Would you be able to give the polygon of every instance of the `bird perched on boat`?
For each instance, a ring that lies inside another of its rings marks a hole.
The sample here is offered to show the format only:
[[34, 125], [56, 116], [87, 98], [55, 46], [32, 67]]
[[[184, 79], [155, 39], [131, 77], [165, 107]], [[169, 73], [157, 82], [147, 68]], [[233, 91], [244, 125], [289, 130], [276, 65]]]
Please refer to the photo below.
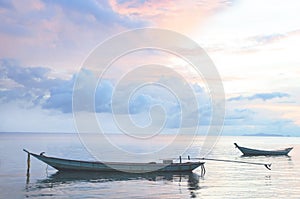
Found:
[[46, 153], [44, 152], [42, 152], [38, 155], [42, 156]]

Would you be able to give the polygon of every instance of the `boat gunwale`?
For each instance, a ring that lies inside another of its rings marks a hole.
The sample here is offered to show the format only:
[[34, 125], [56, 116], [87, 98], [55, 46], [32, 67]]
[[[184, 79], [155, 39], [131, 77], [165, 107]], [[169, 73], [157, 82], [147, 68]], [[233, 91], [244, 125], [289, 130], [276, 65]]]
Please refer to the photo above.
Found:
[[96, 164], [115, 165], [153, 165], [158, 165], [163, 166], [174, 165], [192, 165], [199, 164], [199, 166], [204, 164], [206, 162], [194, 161], [196, 162], [192, 162], [174, 163], [168, 164], [153, 162], [144, 163], [132, 162], [117, 162], [93, 161], [80, 160], [68, 159], [54, 157], [42, 155], [37, 155], [39, 154], [32, 153], [26, 150], [23, 150], [27, 153], [35, 157], [40, 158], [45, 158], [47, 159], [63, 161], [70, 162], [84, 163], [91, 164]]
[[264, 150], [256, 149], [245, 147], [240, 146], [236, 143], [233, 144], [237, 147], [235, 148], [237, 148], [245, 155], [271, 155], [269, 156], [278, 155], [288, 155], [288, 154], [293, 148], [294, 147], [289, 147], [284, 149], [274, 150]]
[[237, 148], [240, 148], [254, 151], [261, 152], [285, 152], [289, 151], [293, 149], [293, 147], [285, 148], [286, 149], [272, 150], [265, 150], [255, 149], [246, 147], [242, 147], [240, 146]]

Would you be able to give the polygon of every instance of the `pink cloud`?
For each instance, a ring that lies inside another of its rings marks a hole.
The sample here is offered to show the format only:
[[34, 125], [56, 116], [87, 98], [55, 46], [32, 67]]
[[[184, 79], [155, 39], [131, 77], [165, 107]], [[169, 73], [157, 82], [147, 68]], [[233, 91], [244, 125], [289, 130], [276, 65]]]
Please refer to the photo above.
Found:
[[[29, 2], [17, 1], [12, 1], [9, 7], [0, 10], [1, 15], [0, 18], [1, 23], [0, 28], [0, 58], [13, 58], [18, 60], [27, 65], [44, 65], [72, 73], [74, 72], [88, 53], [92, 49], [105, 38], [123, 28], [122, 23], [111, 19], [111, 23], [107, 24], [101, 21], [94, 19], [93, 10], [75, 10], [78, 6], [70, 10], [67, 6], [56, 3], [42, 2], [38, 0], [30, 0]], [[103, 18], [108, 17], [114, 18], [111, 13], [106, 14], [104, 11]]]
[[171, 1], [166, 0], [158, 1], [152, 0], [141, 2], [138, 0], [122, 3], [118, 3], [117, 0], [109, 0], [111, 5], [112, 9], [119, 14], [128, 16], [132, 18], [142, 19], [148, 21], [151, 25], [158, 26], [163, 28], [167, 28], [179, 31], [189, 30], [198, 26], [204, 21], [212, 14], [218, 10], [226, 7], [229, 3], [226, 1], [214, 0], [192, 1], [179, 1], [181, 0]]
[[35, 11], [40, 11], [46, 8], [43, 2], [39, 0], [33, 0], [21, 1], [16, 0], [12, 1], [12, 3], [13, 7], [20, 13], [22, 12], [25, 13]]

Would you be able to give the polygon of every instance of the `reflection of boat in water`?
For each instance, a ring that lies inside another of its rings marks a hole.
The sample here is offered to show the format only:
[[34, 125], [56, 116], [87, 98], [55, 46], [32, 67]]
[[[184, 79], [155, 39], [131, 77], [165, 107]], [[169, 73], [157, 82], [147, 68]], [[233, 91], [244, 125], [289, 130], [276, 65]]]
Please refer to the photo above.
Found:
[[234, 143], [234, 145], [244, 154], [242, 155], [249, 156], [270, 156], [287, 155], [293, 148], [293, 147], [280, 150], [265, 150], [253, 149], [239, 146], [237, 143]]
[[176, 181], [180, 182], [184, 180], [189, 182], [194, 185], [199, 183], [199, 177], [197, 174], [190, 172], [161, 172], [139, 173], [127, 173], [118, 171], [110, 172], [87, 172], [73, 171], [69, 172], [63, 171], [59, 171], [49, 176], [47, 179], [38, 182], [43, 183], [64, 183], [80, 181], [82, 182], [86, 182], [103, 183], [111, 181], [125, 181], [136, 180], [159, 181]]
[[162, 163], [151, 162], [149, 163], [138, 163], [116, 162], [109, 162], [89, 161], [85, 161], [65, 159], [52, 157], [47, 157], [41, 153], [40, 155], [32, 153], [24, 149], [25, 152], [30, 156], [30, 155], [36, 158], [58, 170], [63, 171], [77, 171], [110, 172], [121, 171], [139, 173], [159, 171], [162, 172], [181, 172], [188, 171], [190, 172], [200, 166], [204, 169], [204, 162], [194, 162], [174, 163], [171, 161], [166, 161]]
[[62, 198], [67, 197], [63, 194], [68, 193], [68, 198], [80, 198], [83, 196], [91, 198], [120, 198], [122, 193], [126, 193], [125, 198], [150, 198], [150, 194], [154, 194], [152, 198], [162, 198], [162, 194], [167, 194], [168, 198], [181, 198], [185, 194], [189, 194], [191, 198], [197, 197], [197, 190], [201, 189], [200, 184], [200, 176], [192, 172], [162, 172], [140, 173], [110, 172], [93, 172], [67, 171], [57, 171], [57, 172], [47, 177], [28, 184], [26, 188], [26, 195], [29, 199], [32, 196], [49, 196], [46, 194], [51, 194], [51, 197], [58, 198]]

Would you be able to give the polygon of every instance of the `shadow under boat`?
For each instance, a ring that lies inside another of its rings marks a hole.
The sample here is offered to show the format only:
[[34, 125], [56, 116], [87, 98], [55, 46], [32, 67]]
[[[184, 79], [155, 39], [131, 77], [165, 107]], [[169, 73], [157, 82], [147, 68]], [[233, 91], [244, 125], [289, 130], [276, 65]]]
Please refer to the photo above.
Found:
[[196, 190], [200, 189], [199, 180], [201, 176], [195, 173], [191, 172], [172, 172], [168, 173], [164, 172], [139, 173], [112, 172], [75, 172], [57, 171], [57, 172], [49, 176], [45, 179], [37, 181], [37, 184], [47, 184], [52, 187], [56, 185], [58, 186], [62, 184], [68, 184], [76, 182], [102, 183], [118, 181], [159, 181], [182, 182], [188, 182], [188, 190]]
[[[181, 193], [182, 185], [186, 185], [186, 189], [189, 193], [191, 198], [197, 197], [197, 193], [196, 191], [201, 189], [200, 182], [200, 175], [190, 172], [174, 172], [176, 173], [168, 172], [169, 173], [163, 172], [139, 173], [111, 172], [76, 172], [57, 171], [57, 172], [47, 177], [46, 179], [38, 180], [34, 183], [28, 184], [26, 187], [26, 191], [29, 197], [31, 193], [35, 194], [36, 192], [41, 193], [45, 192], [43, 190], [55, 189], [57, 188], [59, 189], [67, 187], [73, 187], [74, 183], [75, 185], [82, 184], [86, 183], [96, 189], [106, 183], [110, 184], [110, 187], [112, 182], [120, 182], [120, 181], [128, 183], [128, 187], [135, 186], [141, 184], [147, 184], [146, 181], [154, 182], [158, 182], [158, 185], [163, 184], [167, 182], [172, 184], [177, 185]], [[92, 186], [91, 183], [94, 185], [96, 186]]]
[[80, 181], [85, 182], [92, 182], [99, 183], [103, 182], [103, 183], [111, 181], [126, 181], [137, 180], [160, 181], [174, 181], [179, 182], [184, 181], [191, 182], [192, 185], [198, 185], [200, 176], [198, 174], [191, 172], [162, 172], [140, 173], [136, 173], [114, 172], [80, 172], [76, 171], [72, 172], [68, 171], [69, 172], [63, 171], [58, 171], [51, 175], [46, 179], [37, 181], [40, 183], [68, 183]]

